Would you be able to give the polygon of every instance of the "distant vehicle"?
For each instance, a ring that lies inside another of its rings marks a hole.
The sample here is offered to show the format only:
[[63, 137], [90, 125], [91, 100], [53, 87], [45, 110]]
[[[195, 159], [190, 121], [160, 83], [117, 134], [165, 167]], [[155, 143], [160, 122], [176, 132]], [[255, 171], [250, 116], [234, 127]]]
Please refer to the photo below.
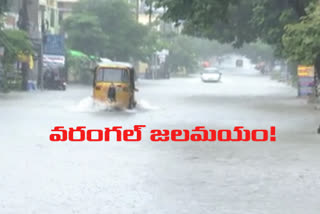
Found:
[[67, 86], [66, 78], [66, 74], [63, 68], [56, 68], [54, 69], [47, 69], [44, 74], [44, 88], [48, 90], [61, 90], [65, 91]]
[[243, 67], [243, 60], [242, 59], [238, 59], [237, 61], [236, 59], [236, 67]]
[[66, 90], [67, 84], [67, 72], [65, 71], [66, 61], [65, 43], [65, 39], [63, 35], [55, 34], [48, 34], [44, 37], [43, 62], [44, 73], [43, 76], [43, 85], [44, 89], [53, 90]]
[[[265, 62], [261, 62], [257, 64], [256, 63], [255, 69], [258, 70], [263, 74], [267, 73], [266, 72], [266, 63]], [[280, 67], [279, 70], [281, 70]]]
[[218, 68], [212, 67], [210, 68], [205, 68], [201, 73], [201, 80], [204, 82], [220, 82], [222, 75], [222, 74], [219, 70]]
[[208, 61], [204, 61], [202, 64], [203, 69], [204, 68], [206, 68], [210, 67], [210, 63]]

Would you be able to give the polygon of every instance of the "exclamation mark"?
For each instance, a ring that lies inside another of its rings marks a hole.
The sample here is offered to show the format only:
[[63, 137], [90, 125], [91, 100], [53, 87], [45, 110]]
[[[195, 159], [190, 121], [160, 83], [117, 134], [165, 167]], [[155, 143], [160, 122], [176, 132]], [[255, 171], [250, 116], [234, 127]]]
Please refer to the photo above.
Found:
[[276, 133], [276, 127], [272, 126], [270, 130], [270, 140], [271, 142], [275, 142], [276, 140], [276, 135], [275, 137]]

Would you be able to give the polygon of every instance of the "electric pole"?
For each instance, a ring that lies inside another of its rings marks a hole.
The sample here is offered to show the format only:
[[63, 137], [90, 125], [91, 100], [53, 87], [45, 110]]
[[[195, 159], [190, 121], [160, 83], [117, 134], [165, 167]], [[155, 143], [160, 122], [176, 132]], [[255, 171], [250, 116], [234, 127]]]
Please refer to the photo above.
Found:
[[[18, 27], [22, 30], [29, 34], [29, 23], [28, 4], [28, 0], [23, 0], [22, 3], [22, 7], [19, 12], [19, 14]], [[28, 80], [29, 72], [28, 63], [24, 62], [23, 61], [21, 65], [22, 77], [22, 90], [27, 90], [28, 88]]]

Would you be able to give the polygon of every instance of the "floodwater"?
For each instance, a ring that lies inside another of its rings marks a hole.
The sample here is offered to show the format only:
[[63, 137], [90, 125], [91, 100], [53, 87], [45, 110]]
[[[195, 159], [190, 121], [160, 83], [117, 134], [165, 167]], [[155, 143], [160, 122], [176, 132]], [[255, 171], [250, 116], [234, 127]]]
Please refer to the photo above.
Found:
[[[77, 213], [81, 214], [130, 213], [206, 213], [237, 214], [251, 213], [276, 214], [313, 213], [318, 214], [320, 209], [320, 137], [315, 133], [320, 123], [320, 113], [304, 99], [297, 99], [295, 89], [261, 75], [249, 66], [242, 69], [234, 69], [231, 62], [229, 66], [224, 66], [222, 83], [202, 83], [198, 74], [188, 78], [177, 78], [155, 81], [139, 80], [138, 107], [134, 110], [121, 111], [110, 109], [103, 105], [95, 105], [91, 97], [91, 88], [86, 86], [70, 86], [66, 92], [52, 91], [0, 95], [0, 214], [57, 214]], [[209, 129], [232, 129], [236, 126], [243, 126], [250, 129], [263, 129], [276, 126], [277, 143], [150, 143], [148, 134], [151, 129], [192, 129], [196, 126], [205, 126]], [[53, 143], [49, 141], [50, 130], [56, 126], [74, 127], [81, 126], [97, 129], [114, 126], [133, 127], [133, 125], [146, 125], [143, 134], [143, 142], [133, 143]]]

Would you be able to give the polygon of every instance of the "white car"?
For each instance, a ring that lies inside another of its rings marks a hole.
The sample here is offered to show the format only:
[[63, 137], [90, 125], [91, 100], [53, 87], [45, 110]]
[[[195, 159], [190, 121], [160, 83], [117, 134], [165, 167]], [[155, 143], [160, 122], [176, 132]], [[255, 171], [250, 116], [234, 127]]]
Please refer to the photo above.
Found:
[[207, 68], [202, 71], [201, 74], [201, 80], [204, 82], [219, 82], [221, 80], [222, 74], [219, 70], [218, 68], [212, 67], [211, 68]]

